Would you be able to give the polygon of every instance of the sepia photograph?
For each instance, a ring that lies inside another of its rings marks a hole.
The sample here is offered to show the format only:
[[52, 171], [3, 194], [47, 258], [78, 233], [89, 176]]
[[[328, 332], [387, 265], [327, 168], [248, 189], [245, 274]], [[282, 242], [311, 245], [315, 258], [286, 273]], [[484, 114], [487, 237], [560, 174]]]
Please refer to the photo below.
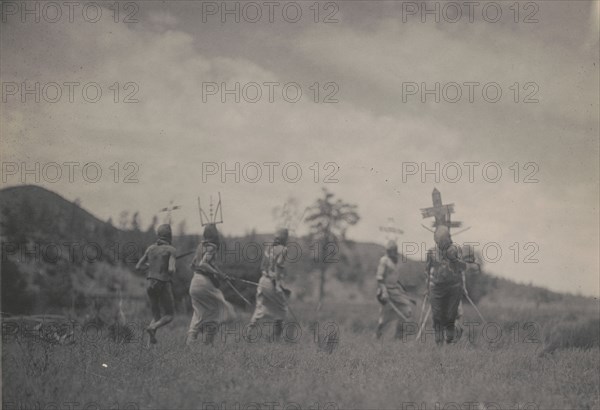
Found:
[[600, 410], [600, 0], [217, 0], [0, 0], [0, 200], [1, 410]]

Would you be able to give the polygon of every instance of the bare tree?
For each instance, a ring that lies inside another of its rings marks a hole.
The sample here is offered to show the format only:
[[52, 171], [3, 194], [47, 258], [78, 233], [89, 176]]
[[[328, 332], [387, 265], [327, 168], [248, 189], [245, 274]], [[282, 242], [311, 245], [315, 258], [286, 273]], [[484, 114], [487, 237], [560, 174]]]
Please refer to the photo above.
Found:
[[294, 197], [289, 197], [283, 205], [278, 205], [272, 209], [272, 214], [277, 223], [281, 227], [285, 227], [290, 230], [290, 234], [294, 233], [299, 223], [303, 221], [304, 214], [301, 210], [299, 200]]

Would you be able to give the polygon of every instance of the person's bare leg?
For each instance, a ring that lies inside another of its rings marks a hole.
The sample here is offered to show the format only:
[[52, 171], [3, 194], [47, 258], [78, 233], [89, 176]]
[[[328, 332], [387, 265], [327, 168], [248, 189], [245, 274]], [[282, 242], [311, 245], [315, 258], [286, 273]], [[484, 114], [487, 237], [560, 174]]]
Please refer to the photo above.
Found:
[[[155, 319], [148, 327], [147, 331], [150, 336], [150, 343], [155, 344], [157, 343], [156, 332], [159, 328], [165, 326], [173, 320], [174, 312], [174, 299], [172, 293], [170, 282], [160, 284], [163, 286], [156, 288], [158, 302], [156, 308], [153, 307], [153, 312]], [[161, 305], [166, 314], [164, 316], [160, 316], [160, 307]], [[155, 318], [158, 314], [158, 320]]]
[[157, 322], [156, 321], [152, 327], [155, 331], [171, 322], [173, 320], [173, 316], [171, 315], [163, 315]]
[[155, 327], [156, 323], [161, 319], [160, 308], [160, 299], [155, 289], [155, 286], [148, 286], [147, 292], [150, 302], [151, 310], [153, 318], [152, 320], [146, 329], [146, 331], [149, 335], [149, 339], [150, 344], [156, 344], [157, 342], [155, 335], [156, 332]]

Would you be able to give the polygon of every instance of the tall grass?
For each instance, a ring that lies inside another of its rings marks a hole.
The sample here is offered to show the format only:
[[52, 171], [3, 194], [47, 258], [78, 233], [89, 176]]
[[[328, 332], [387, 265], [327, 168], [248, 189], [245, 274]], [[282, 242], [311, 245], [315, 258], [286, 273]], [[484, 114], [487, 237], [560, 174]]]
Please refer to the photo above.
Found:
[[[186, 349], [184, 341], [188, 318], [179, 316], [166, 328], [158, 331], [159, 344], [150, 348], [140, 341], [141, 325], [131, 343], [117, 343], [107, 336], [94, 341], [92, 336], [76, 335], [76, 344], [57, 345], [22, 337], [5, 337], [2, 351], [3, 367], [3, 402], [6, 408], [49, 408], [48, 403], [57, 403], [61, 409], [68, 408], [64, 403], [97, 404], [100, 408], [213, 409], [292, 409], [434, 409], [437, 402], [443, 408], [559, 409], [599, 409], [600, 379], [598, 341], [587, 346], [569, 345], [555, 347], [552, 354], [540, 358], [547, 327], [567, 323], [568, 314], [559, 309], [547, 308], [556, 315], [544, 311], [494, 311], [493, 307], [482, 305], [482, 310], [487, 319], [506, 331], [506, 336], [493, 343], [477, 330], [471, 342], [465, 336], [458, 344], [436, 348], [430, 333], [417, 343], [412, 335], [405, 341], [393, 341], [391, 331], [380, 341], [375, 341], [373, 336], [378, 305], [327, 305], [317, 315], [312, 305], [296, 305], [293, 312], [302, 319], [298, 324], [302, 336], [292, 335], [285, 341], [273, 343], [263, 339], [252, 344], [243, 338], [244, 323], [230, 326], [230, 333], [217, 338], [214, 346], [196, 345]], [[522, 324], [529, 321], [540, 325], [539, 342], [523, 341], [529, 330], [523, 331]], [[318, 343], [336, 328], [339, 342], [330, 353]], [[464, 321], [476, 320], [474, 312], [467, 307]], [[516, 322], [522, 328], [517, 338], [509, 331]], [[595, 318], [588, 316], [573, 321], [582, 325]], [[549, 335], [560, 334], [559, 328], [552, 327]]]

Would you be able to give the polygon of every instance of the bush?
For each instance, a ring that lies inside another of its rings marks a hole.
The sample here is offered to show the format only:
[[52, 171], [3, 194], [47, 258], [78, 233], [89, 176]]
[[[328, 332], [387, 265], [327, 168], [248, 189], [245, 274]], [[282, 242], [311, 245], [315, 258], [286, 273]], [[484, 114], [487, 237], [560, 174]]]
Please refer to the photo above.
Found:
[[2, 312], [14, 314], [26, 314], [32, 311], [34, 299], [32, 294], [27, 289], [27, 282], [23, 274], [19, 269], [17, 264], [5, 258], [2, 258], [1, 267], [1, 284]]
[[586, 320], [571, 321], [567, 322], [562, 321], [548, 327], [544, 334], [544, 348], [542, 354], [551, 353], [557, 350], [562, 349], [580, 348], [585, 350], [600, 347], [600, 324], [597, 319], [588, 319]]

